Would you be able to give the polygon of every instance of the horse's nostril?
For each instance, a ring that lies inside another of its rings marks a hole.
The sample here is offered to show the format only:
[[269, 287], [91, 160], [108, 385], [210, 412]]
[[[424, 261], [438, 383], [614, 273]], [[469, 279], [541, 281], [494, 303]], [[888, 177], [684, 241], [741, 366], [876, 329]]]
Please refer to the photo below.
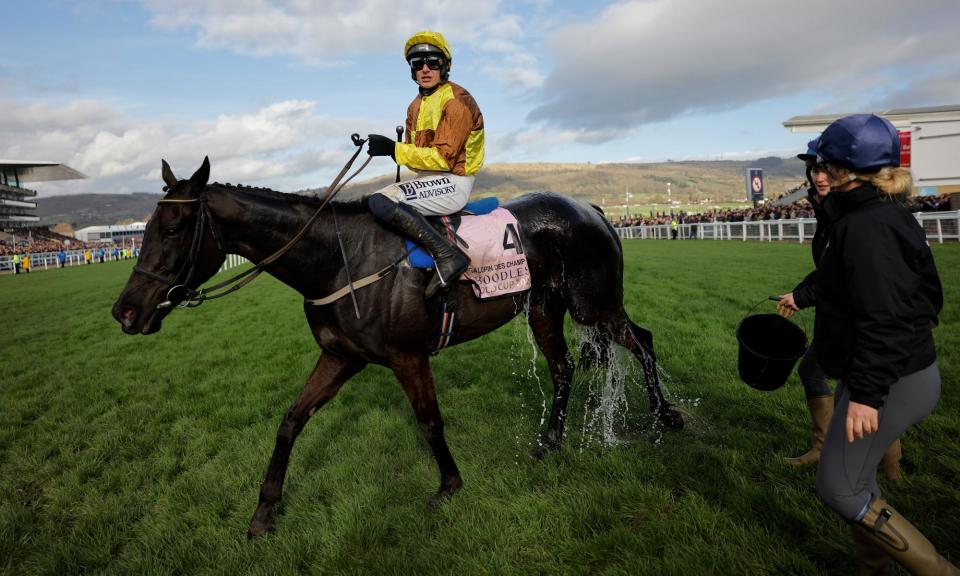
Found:
[[135, 315], [135, 311], [130, 308], [126, 308], [122, 310], [121, 314], [123, 319], [127, 320], [131, 320]]

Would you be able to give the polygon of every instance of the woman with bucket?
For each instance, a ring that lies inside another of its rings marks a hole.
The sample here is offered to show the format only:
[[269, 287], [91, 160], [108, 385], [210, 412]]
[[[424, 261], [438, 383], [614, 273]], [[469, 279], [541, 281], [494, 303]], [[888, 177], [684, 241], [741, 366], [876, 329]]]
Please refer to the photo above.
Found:
[[860, 114], [837, 119], [822, 133], [817, 151], [820, 166], [829, 177], [838, 214], [819, 262], [815, 283], [817, 312], [815, 320], [816, 352], [826, 375], [839, 379], [833, 416], [827, 431], [817, 472], [817, 493], [823, 502], [851, 524], [863, 573], [882, 574], [890, 568], [891, 558], [914, 574], [960, 574], [960, 570], [938, 553], [932, 543], [884, 500], [876, 480], [877, 467], [887, 448], [909, 428], [931, 414], [939, 399], [941, 384], [932, 334], [943, 299], [940, 280], [923, 230], [909, 211], [896, 200], [909, 193], [913, 182], [909, 169], [899, 168], [899, 136], [888, 120], [875, 115]]
[[[813, 433], [813, 445], [807, 452], [799, 456], [784, 459], [787, 464], [796, 467], [815, 465], [819, 462], [826, 431], [833, 413], [834, 395], [817, 358], [815, 345], [811, 343], [800, 362], [797, 371], [804, 389], [807, 406], [811, 416]], [[819, 261], [827, 241], [831, 222], [836, 216], [832, 200], [828, 195], [831, 189], [828, 174], [817, 165], [817, 153], [819, 138], [808, 143], [806, 152], [796, 156], [806, 164], [806, 177], [809, 185], [807, 198], [814, 211], [817, 224], [812, 243], [812, 253], [815, 266]], [[796, 310], [816, 306], [814, 283], [817, 274], [815, 269], [789, 293], [780, 296], [778, 307], [780, 314], [787, 318], [792, 317]], [[880, 463], [880, 470], [889, 480], [898, 480], [902, 477], [900, 471], [901, 445], [898, 438], [888, 449]]]

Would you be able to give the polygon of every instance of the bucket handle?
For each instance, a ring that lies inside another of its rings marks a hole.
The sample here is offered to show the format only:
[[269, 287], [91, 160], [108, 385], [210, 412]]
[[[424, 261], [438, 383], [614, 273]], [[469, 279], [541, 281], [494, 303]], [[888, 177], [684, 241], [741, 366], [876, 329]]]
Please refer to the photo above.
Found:
[[[779, 302], [779, 296], [773, 295], [764, 298], [755, 304], [749, 311], [747, 315], [748, 316], [752, 315], [764, 302], [769, 301]], [[808, 343], [810, 342], [809, 333], [807, 329], [806, 321], [804, 316], [796, 314], [795, 317], [799, 318], [802, 328]]]

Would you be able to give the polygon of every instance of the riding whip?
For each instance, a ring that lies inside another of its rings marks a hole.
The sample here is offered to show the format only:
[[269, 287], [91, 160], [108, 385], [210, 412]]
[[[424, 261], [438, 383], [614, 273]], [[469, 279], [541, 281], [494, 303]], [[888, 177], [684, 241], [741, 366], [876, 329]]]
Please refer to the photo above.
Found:
[[[401, 143], [403, 135], [404, 129], [403, 125], [396, 125], [397, 143]], [[400, 166], [398, 162], [395, 182], [398, 183], [400, 182]]]

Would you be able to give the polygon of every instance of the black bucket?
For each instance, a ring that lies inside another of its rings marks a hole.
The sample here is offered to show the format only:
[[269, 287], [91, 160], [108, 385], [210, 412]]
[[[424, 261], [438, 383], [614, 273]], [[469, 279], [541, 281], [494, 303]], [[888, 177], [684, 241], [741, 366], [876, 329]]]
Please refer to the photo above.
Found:
[[807, 340], [805, 332], [795, 324], [776, 314], [757, 314], [745, 317], [737, 327], [736, 334], [739, 345], [738, 368], [740, 377], [748, 385], [760, 391], [773, 391], [784, 385], [798, 359], [806, 352]]

